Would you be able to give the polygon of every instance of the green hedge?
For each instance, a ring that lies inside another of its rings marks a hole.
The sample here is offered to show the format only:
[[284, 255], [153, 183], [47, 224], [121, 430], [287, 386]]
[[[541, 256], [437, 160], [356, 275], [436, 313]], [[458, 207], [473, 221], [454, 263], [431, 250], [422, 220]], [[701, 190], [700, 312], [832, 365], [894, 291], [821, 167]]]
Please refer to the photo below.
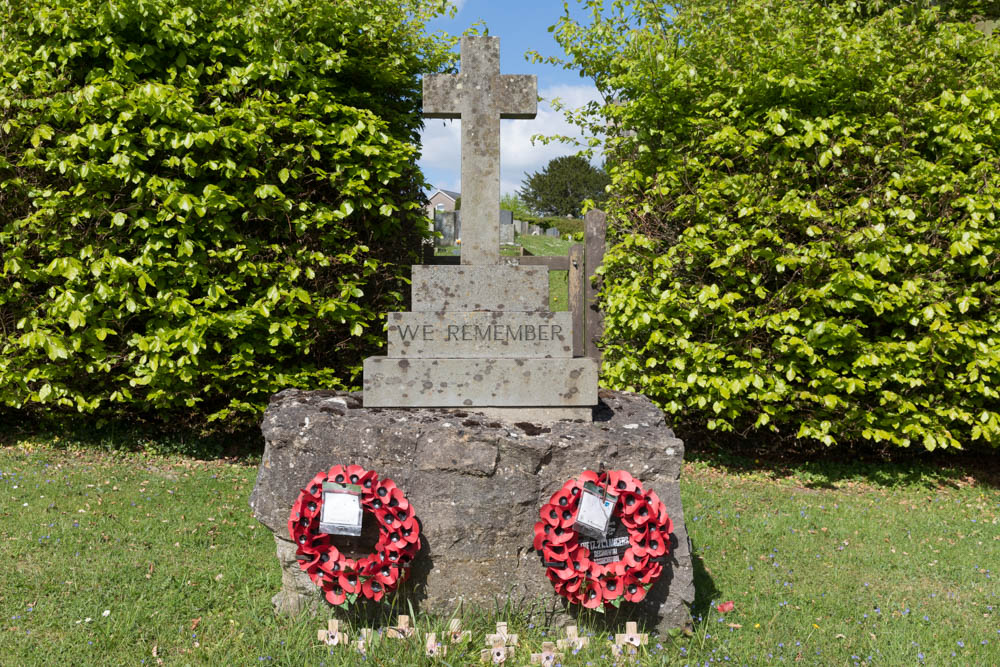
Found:
[[903, 446], [958, 447], [973, 441], [1000, 444], [1000, 221], [1000, 41], [933, 11], [890, 10], [870, 18], [853, 13], [848, 4], [773, 0], [761, 2], [682, 2], [674, 15], [662, 3], [624, 2], [625, 9], [584, 28], [566, 19], [556, 31], [575, 65], [594, 77], [606, 98], [617, 100], [586, 119], [596, 128], [619, 127], [605, 147], [614, 190], [609, 207], [612, 245], [606, 258], [603, 306], [607, 315], [603, 377], [609, 386], [643, 391], [691, 425], [747, 434], [762, 430], [825, 443], [873, 441]]
[[440, 11], [440, 3], [422, 0], [354, 4], [313, 0], [23, 0], [5, 9], [0, 75], [0, 403], [20, 408], [43, 407], [83, 411], [186, 413], [194, 420], [252, 416], [262, 409], [271, 393], [285, 387], [355, 387], [362, 357], [383, 343], [381, 313], [401, 306], [405, 267], [427, 233], [420, 203], [423, 180], [415, 164], [420, 118], [418, 72], [439, 70], [446, 61], [446, 45], [423, 35], [423, 22]]

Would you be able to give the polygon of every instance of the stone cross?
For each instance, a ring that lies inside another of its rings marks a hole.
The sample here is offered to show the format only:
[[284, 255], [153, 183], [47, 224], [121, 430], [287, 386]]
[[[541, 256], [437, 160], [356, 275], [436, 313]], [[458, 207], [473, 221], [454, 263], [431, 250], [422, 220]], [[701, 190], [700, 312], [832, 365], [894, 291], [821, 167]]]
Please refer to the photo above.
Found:
[[461, 41], [460, 73], [456, 75], [425, 75], [423, 79], [423, 112], [427, 118], [461, 118], [461, 175], [463, 223], [461, 257], [461, 264], [499, 264], [500, 136], [500, 119], [534, 119], [537, 112], [537, 78], [533, 75], [501, 75], [499, 65], [499, 38], [487, 36], [464, 36]]

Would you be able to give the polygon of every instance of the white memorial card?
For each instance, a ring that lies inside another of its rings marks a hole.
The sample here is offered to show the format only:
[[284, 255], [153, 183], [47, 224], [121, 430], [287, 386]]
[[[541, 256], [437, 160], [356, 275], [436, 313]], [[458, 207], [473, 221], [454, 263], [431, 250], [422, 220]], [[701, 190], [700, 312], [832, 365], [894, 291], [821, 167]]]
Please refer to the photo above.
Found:
[[353, 485], [344, 485], [326, 482], [323, 486], [323, 490], [319, 529], [321, 533], [342, 535], [359, 536], [361, 532], [363, 515], [360, 499], [360, 488]]
[[604, 539], [607, 535], [609, 523], [617, 501], [617, 495], [612, 494], [589, 482], [584, 485], [581, 495], [574, 528], [577, 532], [595, 539]]

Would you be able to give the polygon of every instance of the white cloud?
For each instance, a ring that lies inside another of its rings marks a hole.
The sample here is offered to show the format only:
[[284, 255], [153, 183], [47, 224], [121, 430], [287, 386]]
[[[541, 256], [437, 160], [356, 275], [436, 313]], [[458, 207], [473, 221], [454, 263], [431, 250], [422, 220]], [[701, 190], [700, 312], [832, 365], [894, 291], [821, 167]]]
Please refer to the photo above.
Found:
[[[519, 189], [526, 174], [541, 171], [551, 159], [576, 152], [576, 147], [558, 142], [545, 145], [540, 142], [532, 143], [531, 137], [535, 135], [564, 135], [583, 138], [579, 128], [567, 122], [561, 112], [553, 109], [548, 101], [558, 97], [566, 107], [575, 108], [600, 97], [593, 85], [559, 85], [541, 90], [543, 101], [539, 103], [538, 114], [534, 120], [505, 120], [501, 122], [501, 194], [514, 193]], [[460, 191], [460, 120], [441, 121], [428, 119], [422, 134], [422, 158], [419, 164], [434, 187]]]

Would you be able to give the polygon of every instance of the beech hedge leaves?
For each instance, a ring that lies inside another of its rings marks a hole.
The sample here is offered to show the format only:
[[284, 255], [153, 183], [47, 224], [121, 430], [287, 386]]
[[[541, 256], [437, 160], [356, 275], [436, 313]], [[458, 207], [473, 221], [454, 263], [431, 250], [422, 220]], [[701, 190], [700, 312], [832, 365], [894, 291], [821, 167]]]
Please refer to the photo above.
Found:
[[566, 18], [555, 29], [574, 66], [593, 78], [610, 103], [581, 111], [577, 120], [593, 129], [609, 129], [605, 152], [613, 192], [608, 202], [613, 242], [605, 263], [603, 305], [607, 315], [603, 380], [612, 387], [643, 391], [671, 413], [711, 429], [746, 433], [763, 429], [828, 444], [864, 440], [904, 446], [958, 447], [976, 440], [1000, 445], [1000, 283], [997, 270], [1000, 238], [1000, 41], [940, 10], [899, 7], [872, 15], [858, 13], [855, 3], [790, 0], [673, 3], [616, 1], [584, 27]]
[[22, 408], [41, 405], [75, 410], [184, 411], [198, 420], [255, 415], [273, 392], [289, 386], [344, 387], [355, 385], [363, 356], [382, 343], [381, 313], [399, 308], [403, 273], [427, 232], [420, 203], [423, 180], [415, 166], [420, 100], [418, 73], [439, 70], [447, 63], [447, 44], [421, 34], [425, 20], [440, 11], [441, 3], [419, 0], [366, 3], [299, 0], [24, 0], [0, 6], [0, 404]]

